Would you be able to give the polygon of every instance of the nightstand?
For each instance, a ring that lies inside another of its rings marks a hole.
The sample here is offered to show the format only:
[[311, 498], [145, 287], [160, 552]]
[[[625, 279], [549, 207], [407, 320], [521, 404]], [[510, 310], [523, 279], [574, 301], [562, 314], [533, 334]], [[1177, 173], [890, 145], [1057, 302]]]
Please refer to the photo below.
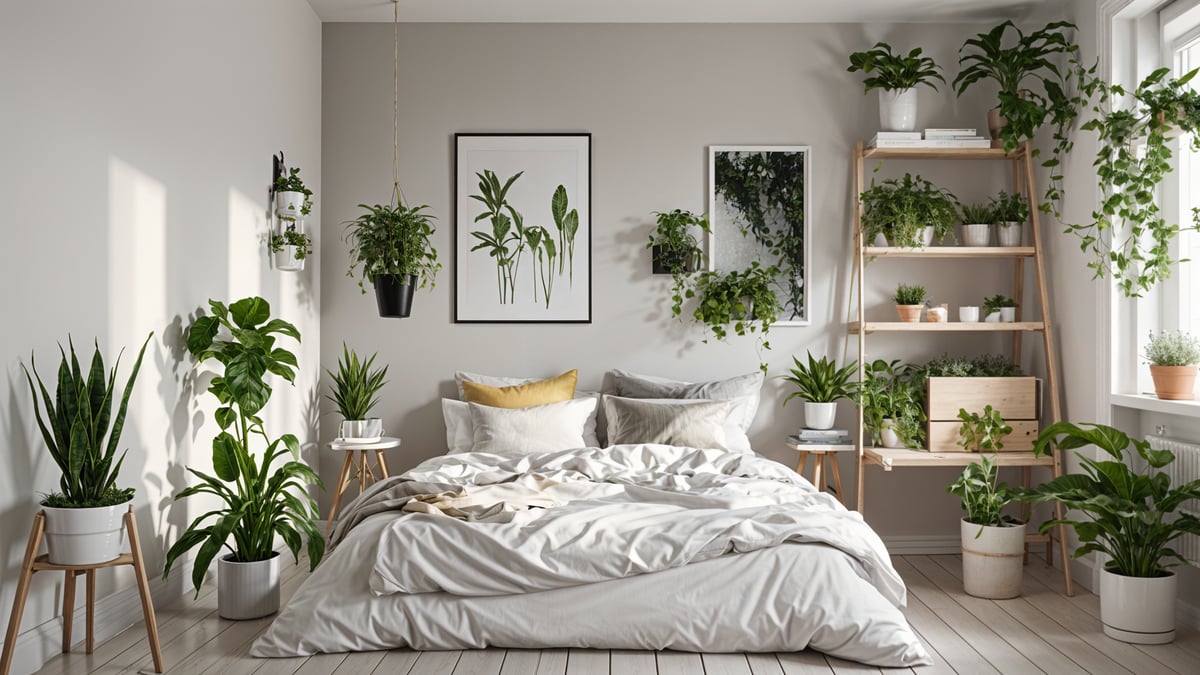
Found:
[[825, 464], [829, 463], [834, 483], [835, 496], [844, 504], [844, 496], [836, 454], [844, 452], [854, 453], [857, 447], [852, 443], [813, 443], [803, 442], [796, 436], [787, 436], [786, 443], [788, 447], [799, 452], [799, 457], [795, 471], [803, 476], [809, 454], [814, 455], [815, 461], [813, 477], [812, 481], [818, 491], [822, 492], [826, 491]]
[[[341, 439], [336, 439], [328, 445], [332, 450], [344, 452], [345, 456], [342, 468], [336, 486], [327, 524], [327, 537], [330, 532], [340, 503], [342, 494], [353, 479], [357, 478], [359, 485], [359, 495], [365, 490], [367, 484], [389, 476], [384, 450], [399, 447], [402, 440], [394, 437], [383, 437], [376, 441], [368, 442], [353, 442]], [[371, 465], [368, 453], [373, 453], [381, 476], [377, 477]], [[355, 467], [355, 453], [358, 453], [358, 461]], [[349, 475], [353, 466], [356, 475]]]

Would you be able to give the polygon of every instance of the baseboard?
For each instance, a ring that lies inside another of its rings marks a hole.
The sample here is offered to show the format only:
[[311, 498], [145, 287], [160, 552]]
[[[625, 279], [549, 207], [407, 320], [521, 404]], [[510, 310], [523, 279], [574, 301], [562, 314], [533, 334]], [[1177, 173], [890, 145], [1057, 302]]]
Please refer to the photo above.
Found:
[[[18, 635], [11, 675], [28, 675], [39, 670], [50, 660], [61, 654], [63, 620], [60, 615]], [[110, 639], [142, 620], [142, 611], [136, 582], [126, 588], [96, 600], [95, 611], [94, 636], [97, 643]], [[177, 562], [165, 580], [153, 570], [147, 570], [153, 603], [156, 609], [165, 608], [192, 590], [190, 575], [192, 560], [190, 556]], [[72, 634], [77, 646], [86, 639], [86, 611], [80, 606], [74, 611]], [[84, 580], [79, 578], [76, 594], [77, 600], [85, 597]]]
[[889, 554], [894, 556], [903, 555], [930, 555], [957, 554], [961, 552], [961, 539], [959, 534], [939, 536], [913, 535], [895, 535], [882, 537]]

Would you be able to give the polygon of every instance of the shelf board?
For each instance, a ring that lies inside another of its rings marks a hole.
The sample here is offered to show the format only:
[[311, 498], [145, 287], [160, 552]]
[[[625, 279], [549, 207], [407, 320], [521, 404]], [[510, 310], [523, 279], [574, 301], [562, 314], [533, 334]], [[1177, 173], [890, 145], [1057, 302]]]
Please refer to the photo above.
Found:
[[[865, 322], [865, 333], [888, 332], [1011, 332], [1040, 331], [1044, 330], [1044, 323], [1040, 321], [1032, 322], [1012, 322], [1008, 323], [992, 322], [897, 322]], [[851, 322], [848, 326], [848, 333], [857, 334], [860, 330], [860, 322]]]
[[986, 160], [1017, 159], [1022, 156], [1023, 150], [1019, 149], [1011, 154], [1005, 153], [1002, 148], [943, 148], [939, 147], [929, 148], [886, 148], [868, 147], [863, 150], [863, 159], [941, 159]]
[[913, 248], [868, 246], [864, 250], [864, 254], [869, 257], [957, 259], [992, 258], [1010, 258], [1033, 257], [1035, 253], [1034, 247], [978, 247], [952, 246]]
[[[888, 471], [895, 467], [961, 467], [979, 461], [984, 455], [980, 453], [955, 452], [945, 453], [938, 453], [900, 448], [865, 447], [864, 452], [864, 461], [869, 464], [876, 464]], [[1053, 466], [1053, 456], [1037, 457], [1031, 452], [1000, 452], [995, 454], [997, 466]]]

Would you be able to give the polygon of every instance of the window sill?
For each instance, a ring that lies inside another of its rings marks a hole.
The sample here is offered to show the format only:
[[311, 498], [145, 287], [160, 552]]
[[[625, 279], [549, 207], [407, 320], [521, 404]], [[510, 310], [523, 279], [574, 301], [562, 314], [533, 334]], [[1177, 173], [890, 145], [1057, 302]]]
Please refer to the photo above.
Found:
[[1110, 405], [1117, 407], [1135, 409], [1163, 414], [1175, 415], [1187, 417], [1200, 418], [1200, 401], [1162, 400], [1150, 394], [1111, 394], [1110, 399]]

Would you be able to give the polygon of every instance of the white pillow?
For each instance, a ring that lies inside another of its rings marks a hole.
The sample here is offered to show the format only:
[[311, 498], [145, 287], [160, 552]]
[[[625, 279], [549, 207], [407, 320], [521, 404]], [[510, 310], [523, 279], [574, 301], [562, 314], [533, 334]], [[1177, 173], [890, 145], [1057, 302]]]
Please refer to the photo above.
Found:
[[581, 399], [516, 409], [497, 408], [468, 402], [473, 426], [473, 451], [524, 455], [586, 447], [583, 435], [584, 426], [588, 416], [594, 414], [596, 399]]
[[658, 399], [686, 399], [739, 400], [739, 405], [730, 413], [730, 420], [737, 422], [743, 433], [748, 433], [753, 423], [759, 405], [764, 376], [763, 372], [755, 372], [722, 380], [695, 383], [638, 374], [614, 368], [611, 372], [614, 391], [608, 393], [627, 398]]
[[665, 401], [627, 398], [605, 395], [604, 400], [609, 442], [615, 445], [626, 444], [652, 443], [706, 449], [728, 450], [725, 428], [728, 417], [734, 405], [733, 401], [722, 401], [675, 399]]
[[[459, 401], [465, 400], [462, 382], [468, 381], [495, 387], [517, 386], [546, 379], [547, 378], [528, 378], [501, 376], [492, 376], [460, 371], [455, 371], [456, 387]], [[597, 404], [595, 410], [588, 420], [584, 433], [584, 437], [587, 447], [602, 447], [602, 443], [597, 433], [603, 430], [598, 421], [598, 415], [603, 413], [603, 408], [600, 402], [601, 392], [576, 391], [574, 396], [575, 400], [591, 398], [596, 400]], [[447, 429], [449, 442], [450, 422], [447, 416]], [[448, 442], [448, 446], [453, 453], [454, 445]], [[443, 402], [444, 418], [446, 406]], [[465, 452], [470, 450], [461, 450]]]
[[[460, 453], [473, 451], [474, 437], [474, 427], [468, 403], [452, 399], [442, 398], [443, 415], [446, 428], [447, 450], [448, 454]], [[597, 435], [597, 415], [594, 409], [585, 422], [582, 436], [585, 447], [603, 447]], [[599, 407], [600, 396], [599, 392], [578, 392], [574, 400], [592, 400]]]
[[[731, 408], [722, 420], [722, 424], [725, 440], [724, 447], [731, 452], [749, 454], [754, 454], [749, 438], [735, 417], [749, 402], [742, 399], [733, 399], [728, 401], [732, 404]], [[632, 399], [644, 403], [685, 405], [711, 403], [715, 399], [683, 399], [661, 398], [659, 399]], [[606, 447], [613, 445], [612, 436], [613, 422], [608, 419], [609, 407], [606, 402], [605, 407], [607, 440]], [[621, 398], [605, 394], [604, 399]]]

